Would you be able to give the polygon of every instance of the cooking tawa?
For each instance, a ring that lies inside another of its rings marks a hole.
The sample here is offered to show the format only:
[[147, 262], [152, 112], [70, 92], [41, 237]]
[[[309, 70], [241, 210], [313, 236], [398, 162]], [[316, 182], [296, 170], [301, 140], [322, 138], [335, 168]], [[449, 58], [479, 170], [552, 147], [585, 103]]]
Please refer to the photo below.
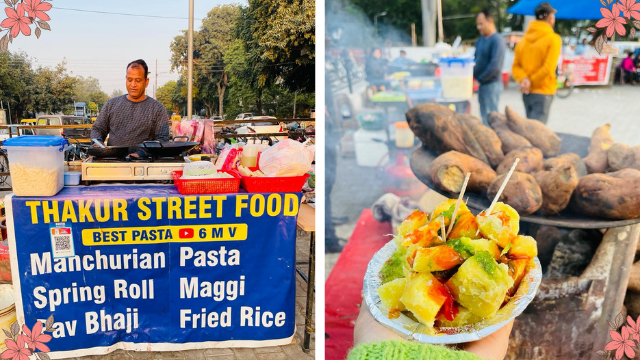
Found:
[[[598, 229], [620, 227], [640, 223], [640, 217], [634, 219], [624, 220], [612, 220], [588, 216], [574, 211], [569, 208], [567, 208], [559, 214], [554, 216], [547, 216], [537, 213], [520, 217], [521, 221], [530, 223], [560, 227], [583, 229]], [[454, 199], [458, 199], [458, 194], [448, 192], [438, 189], [431, 180], [430, 172], [431, 164], [438, 155], [435, 151], [425, 147], [420, 147], [413, 152], [410, 161], [410, 166], [416, 177], [431, 189], [449, 198]], [[560, 133], [556, 134], [562, 138], [562, 146], [560, 154], [569, 153], [575, 153], [582, 157], [587, 157], [590, 142], [590, 138], [568, 134]], [[485, 191], [481, 194], [465, 192], [465, 201], [468, 197], [467, 205], [476, 215], [490, 206], [491, 202], [488, 198]]]

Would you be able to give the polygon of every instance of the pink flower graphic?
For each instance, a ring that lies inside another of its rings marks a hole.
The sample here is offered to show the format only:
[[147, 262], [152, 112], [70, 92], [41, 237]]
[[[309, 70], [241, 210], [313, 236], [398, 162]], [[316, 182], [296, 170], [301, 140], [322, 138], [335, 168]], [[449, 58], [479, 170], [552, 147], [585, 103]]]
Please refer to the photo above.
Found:
[[31, 28], [28, 26], [33, 23], [29, 18], [24, 16], [26, 10], [25, 7], [27, 6], [21, 3], [17, 5], [17, 11], [9, 7], [5, 8], [5, 12], [7, 15], [9, 17], [0, 23], [0, 26], [4, 28], [11, 28], [11, 37], [16, 38], [21, 31], [25, 36], [31, 36]]
[[631, 326], [627, 326], [629, 333], [632, 337], [636, 341], [640, 342], [640, 315], [638, 318], [634, 323], [632, 316], [628, 316], [627, 320], [630, 325]]
[[622, 328], [622, 335], [621, 335], [615, 331], [610, 331], [610, 335], [613, 340], [606, 345], [605, 350], [611, 351], [616, 349], [616, 359], [620, 360], [623, 354], [630, 358], [634, 358], [635, 354], [634, 350], [631, 347], [635, 345], [633, 341], [629, 339], [629, 333], [626, 326]]
[[621, 11], [620, 7], [617, 3], [612, 5], [612, 10], [605, 8], [601, 8], [600, 10], [604, 18], [597, 22], [596, 26], [600, 28], [607, 28], [606, 33], [607, 37], [611, 37], [614, 33], [614, 31], [623, 37], [626, 33], [626, 29], [623, 25], [627, 23], [627, 20], [623, 17], [619, 16]]
[[48, 352], [51, 350], [43, 343], [48, 342], [52, 339], [52, 335], [42, 334], [43, 322], [37, 321], [33, 328], [33, 331], [29, 330], [29, 328], [24, 324], [22, 329], [25, 334], [24, 339], [26, 342], [28, 347], [33, 351], [37, 349], [43, 352]]
[[0, 358], [4, 359], [19, 360], [29, 360], [29, 356], [33, 354], [29, 349], [24, 347], [25, 343], [22, 335], [17, 335], [17, 343], [10, 339], [6, 339], [5, 343], [8, 349], [3, 352], [0, 356]]
[[636, 3], [636, 0], [620, 0], [620, 9], [623, 13], [624, 18], [633, 18], [639, 20], [640, 20], [640, 3]]
[[50, 3], [42, 2], [42, 0], [25, 0], [26, 8], [29, 17], [35, 19], [36, 17], [40, 19], [45, 21], [49, 21], [50, 17], [44, 12], [51, 9], [52, 5]]

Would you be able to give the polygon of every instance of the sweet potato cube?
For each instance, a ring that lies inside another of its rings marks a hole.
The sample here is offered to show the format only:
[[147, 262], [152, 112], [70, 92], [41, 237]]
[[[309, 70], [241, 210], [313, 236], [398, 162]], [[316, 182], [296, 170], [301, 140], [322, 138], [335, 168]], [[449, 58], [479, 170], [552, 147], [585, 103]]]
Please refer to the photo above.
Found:
[[481, 234], [478, 233], [478, 224], [474, 215], [470, 212], [466, 212], [456, 216], [456, 221], [452, 230], [447, 236], [450, 239], [454, 239], [462, 237], [467, 237], [473, 239], [477, 239], [481, 238]]
[[432, 327], [436, 316], [442, 306], [449, 296], [448, 292], [445, 286], [441, 283], [430, 273], [412, 273], [407, 279], [405, 288], [400, 300], [405, 306], [415, 317], [422, 324]]
[[440, 314], [437, 316], [435, 324], [439, 327], [460, 327], [470, 325], [482, 321], [482, 317], [476, 315], [471, 312], [463, 306], [457, 306], [458, 311], [455, 317], [452, 321], [447, 320], [443, 314]]
[[481, 251], [476, 254], [463, 263], [456, 274], [447, 282], [447, 286], [451, 291], [453, 296], [458, 303], [465, 307], [474, 314], [484, 318], [488, 318], [496, 314], [503, 302], [508, 289], [512, 287], [514, 282], [508, 273], [508, 268], [506, 264], [497, 264], [492, 255], [485, 251]]
[[472, 239], [465, 237], [461, 237], [463, 238], [453, 239], [448, 241], [446, 245], [450, 247], [454, 250], [465, 260], [473, 256], [481, 251], [486, 251], [490, 253], [494, 258], [494, 259], [499, 260], [501, 252], [495, 242], [485, 239]]
[[416, 210], [406, 218], [398, 227], [398, 231], [399, 235], [403, 238], [419, 228], [427, 224], [427, 214], [418, 210]]
[[531, 260], [527, 259], [519, 259], [515, 260], [510, 260], [508, 263], [509, 270], [509, 274], [515, 282], [508, 292], [508, 296], [512, 296], [516, 293], [521, 282], [525, 275], [527, 270], [527, 266]]
[[510, 242], [519, 232], [519, 215], [515, 209], [508, 205], [498, 201], [492, 210], [491, 214], [480, 213], [476, 218], [481, 233], [483, 237], [494, 241], [502, 248], [505, 248]]
[[512, 239], [510, 248], [508, 251], [508, 257], [517, 259], [524, 258], [531, 259], [537, 256], [538, 253], [537, 248], [537, 242], [533, 237], [520, 235]]
[[430, 272], [448, 270], [458, 265], [462, 264], [462, 259], [458, 253], [450, 247], [442, 245], [443, 246], [439, 246], [428, 248], [422, 248], [418, 249], [413, 263], [413, 270], [417, 272]]
[[388, 309], [391, 316], [395, 313], [407, 310], [400, 300], [405, 288], [406, 280], [405, 278], [398, 278], [381, 286], [378, 290], [378, 293], [384, 306]]

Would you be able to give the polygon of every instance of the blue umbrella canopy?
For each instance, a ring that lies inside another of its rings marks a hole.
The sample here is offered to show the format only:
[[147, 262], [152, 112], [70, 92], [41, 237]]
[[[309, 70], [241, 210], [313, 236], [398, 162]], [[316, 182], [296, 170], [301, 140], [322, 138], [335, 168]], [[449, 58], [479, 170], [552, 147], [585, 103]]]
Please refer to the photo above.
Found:
[[[599, 0], [546, 0], [553, 8], [557, 10], [556, 19], [580, 20], [598, 20], [603, 17], [600, 11], [602, 5]], [[536, 7], [545, 0], [520, 0], [518, 3], [508, 9], [506, 12], [519, 15], [529, 15], [534, 16]]]

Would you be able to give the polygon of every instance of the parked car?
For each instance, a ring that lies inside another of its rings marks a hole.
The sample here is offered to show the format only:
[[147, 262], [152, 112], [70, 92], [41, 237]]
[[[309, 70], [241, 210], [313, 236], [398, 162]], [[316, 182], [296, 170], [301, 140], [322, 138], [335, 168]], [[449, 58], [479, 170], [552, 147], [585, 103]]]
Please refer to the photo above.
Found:
[[237, 116], [235, 119], [237, 121], [243, 121], [251, 118], [255, 116], [254, 115], [253, 113], [242, 113], [238, 115]]
[[[35, 135], [33, 130], [31, 129], [20, 129], [18, 126], [20, 125], [9, 125], [10, 129], [11, 127], [11, 132], [12, 136], [33, 135]], [[0, 141], [3, 141], [9, 138], [9, 129], [0, 129]]]
[[[56, 115], [46, 115], [38, 118], [37, 125], [78, 125], [91, 124], [91, 120], [80, 116]], [[78, 139], [90, 139], [91, 128], [87, 129], [36, 129], [36, 135], [54, 135], [68, 137]]]

